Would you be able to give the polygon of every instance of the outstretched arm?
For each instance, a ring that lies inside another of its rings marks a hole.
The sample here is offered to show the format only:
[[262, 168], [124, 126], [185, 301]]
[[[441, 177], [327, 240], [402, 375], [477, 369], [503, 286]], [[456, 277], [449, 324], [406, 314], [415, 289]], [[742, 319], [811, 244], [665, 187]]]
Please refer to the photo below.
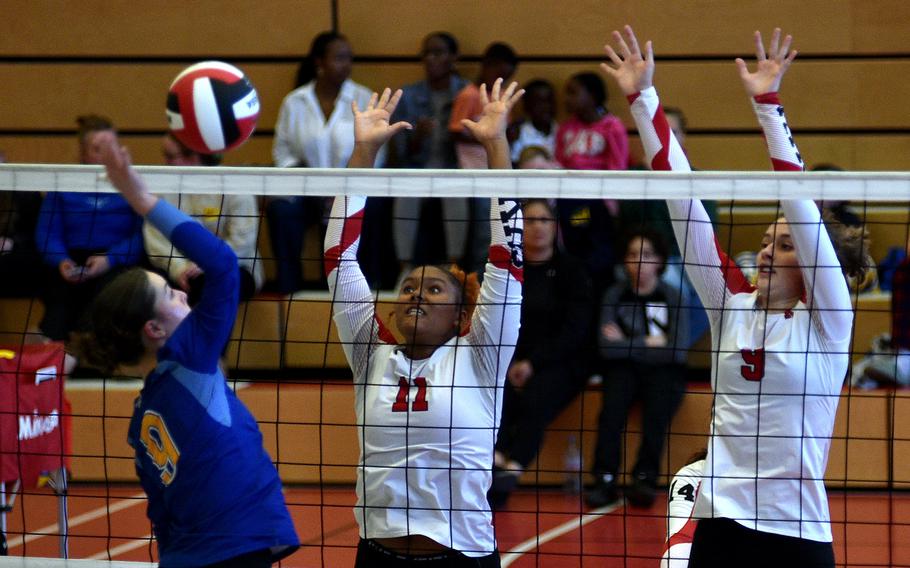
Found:
[[[488, 260], [477, 306], [473, 314], [469, 340], [475, 348], [474, 354], [488, 371], [486, 375], [495, 385], [501, 385], [516, 347], [520, 322], [523, 274], [522, 242], [523, 226], [520, 206], [517, 200], [492, 198], [490, 213], [491, 240]], [[488, 98], [485, 86], [481, 88], [483, 109], [479, 121], [464, 120], [463, 124], [485, 148], [491, 169], [510, 169], [511, 165], [506, 132], [510, 110], [524, 93], [514, 82], [505, 90], [501, 89], [502, 79], [497, 79]]]
[[798, 52], [791, 50], [792, 36], [786, 35], [781, 43], [781, 30], [777, 27], [773, 32], [768, 51], [765, 51], [760, 32], [756, 31], [754, 35], [756, 54], [756, 68], [754, 72], [750, 72], [745, 62], [740, 58], [735, 59], [743, 86], [750, 98], [754, 110], [764, 133], [774, 171], [803, 171], [804, 165], [789, 128], [778, 93], [782, 79]]
[[[825, 337], [834, 341], [849, 340], [853, 318], [852, 306], [848, 288], [832, 242], [824, 226], [819, 209], [812, 200], [789, 200], [782, 202], [782, 209], [788, 222], [799, 260], [806, 289], [806, 300], [816, 326]], [[745, 62], [737, 57], [736, 62], [744, 88], [749, 96], [766, 139], [771, 160], [775, 171], [803, 171], [804, 164], [791, 133], [778, 94], [783, 77], [798, 53], [791, 49], [792, 36], [786, 35], [781, 42], [781, 30], [777, 27], [772, 34], [769, 49], [765, 50], [760, 32], [756, 31], [754, 35], [757, 62], [755, 72], [750, 72]]]
[[[606, 45], [605, 50], [610, 62], [601, 64], [601, 69], [616, 82], [631, 104], [631, 109], [651, 170], [691, 171], [688, 160], [670, 128], [653, 85], [655, 67], [652, 43], [647, 41], [643, 53], [631, 26], [624, 26], [625, 37], [617, 30], [611, 34], [616, 47]], [[738, 270], [730, 270], [731, 263], [717, 246], [710, 218], [700, 200], [679, 199], [667, 201], [669, 211], [677, 241], [682, 254], [686, 270], [713, 323], [719, 317], [726, 298], [727, 290], [738, 293], [744, 286], [745, 282]]]
[[[324, 243], [324, 267], [333, 304], [334, 317], [343, 348], [356, 380], [360, 378], [376, 339], [392, 343], [392, 337], [375, 316], [373, 295], [357, 261], [366, 198], [361, 196], [338, 196], [334, 201]], [[372, 168], [381, 146], [396, 133], [411, 126], [403, 121], [391, 125], [389, 121], [401, 96], [401, 89], [392, 94], [390, 89], [385, 89], [381, 96], [373, 94], [366, 108], [361, 111], [354, 102], [352, 108], [355, 118], [355, 148], [348, 164], [349, 168]]]

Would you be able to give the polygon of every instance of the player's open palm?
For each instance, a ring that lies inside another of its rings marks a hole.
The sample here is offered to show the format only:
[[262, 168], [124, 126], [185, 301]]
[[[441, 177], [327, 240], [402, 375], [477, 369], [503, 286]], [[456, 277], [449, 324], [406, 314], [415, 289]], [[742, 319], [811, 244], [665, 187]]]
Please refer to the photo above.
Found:
[[637, 39], [631, 26], [627, 25], [623, 28], [626, 35], [625, 39], [619, 31], [612, 31], [612, 38], [617, 47], [618, 52], [609, 44], [605, 46], [606, 53], [612, 64], [602, 63], [601, 68], [605, 74], [612, 77], [625, 95], [632, 95], [652, 86], [655, 66], [651, 41], [646, 42], [644, 52], [640, 49]]
[[774, 29], [768, 51], [766, 52], [763, 43], [761, 34], [758, 30], [754, 34], [757, 64], [755, 72], [750, 72], [744, 60], [740, 58], [735, 59], [739, 71], [740, 77], [749, 96], [754, 96], [779, 91], [781, 80], [797, 54], [796, 50], [790, 50], [792, 36], [786, 35], [781, 43], [781, 31], [779, 27]]
[[366, 108], [361, 111], [355, 102], [351, 104], [355, 119], [355, 143], [379, 147], [400, 131], [411, 128], [410, 124], [403, 121], [391, 124], [390, 119], [402, 95], [402, 90], [396, 90], [393, 95], [390, 89], [386, 87], [381, 96], [374, 92]]
[[519, 90], [516, 82], [511, 83], [505, 91], [501, 90], [502, 78], [495, 80], [489, 97], [487, 94], [486, 85], [482, 85], [480, 91], [481, 102], [483, 106], [480, 118], [476, 121], [466, 119], [462, 120], [462, 124], [474, 137], [478, 142], [482, 143], [505, 138], [511, 109], [524, 93], [523, 89]]

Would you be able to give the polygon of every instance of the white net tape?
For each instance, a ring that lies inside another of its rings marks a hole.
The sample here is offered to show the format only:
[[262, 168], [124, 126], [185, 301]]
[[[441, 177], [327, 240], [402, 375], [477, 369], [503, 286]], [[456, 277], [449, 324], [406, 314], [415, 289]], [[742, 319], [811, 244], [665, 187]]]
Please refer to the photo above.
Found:
[[[193, 193], [324, 196], [345, 195], [431, 197], [491, 197], [507, 195], [516, 197], [646, 199], [691, 198], [754, 201], [804, 198], [833, 200], [910, 201], [910, 172], [796, 172], [617, 172], [519, 170], [515, 171], [402, 170], [397, 169], [353, 170], [229, 167], [210, 168], [185, 168], [139, 165], [138, 169], [152, 192], [160, 194]], [[51, 191], [58, 190], [82, 192], [113, 191], [104, 178], [103, 168], [97, 166], [59, 165], [0, 165], [0, 191]]]

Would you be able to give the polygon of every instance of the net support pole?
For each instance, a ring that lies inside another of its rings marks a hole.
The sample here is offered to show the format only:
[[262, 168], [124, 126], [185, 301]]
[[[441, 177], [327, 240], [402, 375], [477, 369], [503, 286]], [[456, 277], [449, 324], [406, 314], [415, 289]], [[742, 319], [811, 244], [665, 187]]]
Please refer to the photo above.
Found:
[[67, 485], [67, 476], [65, 466], [51, 473], [54, 490], [58, 498], [58, 517], [59, 539], [59, 556], [64, 559], [68, 559], [68, 522], [67, 499], [68, 488]]

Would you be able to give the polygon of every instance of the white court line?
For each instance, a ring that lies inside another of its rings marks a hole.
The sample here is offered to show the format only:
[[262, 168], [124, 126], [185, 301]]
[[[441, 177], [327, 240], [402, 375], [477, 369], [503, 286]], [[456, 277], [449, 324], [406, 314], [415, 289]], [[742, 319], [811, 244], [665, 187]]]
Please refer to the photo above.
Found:
[[501, 568], [507, 568], [524, 554], [550, 541], [599, 519], [624, 505], [624, 499], [610, 505], [594, 509], [541, 534], [533, 537], [517, 545], [501, 556]]
[[[69, 519], [68, 525], [70, 529], [107, 515], [127, 509], [142, 503], [146, 503], [145, 493], [138, 493], [107, 506], [100, 507], [76, 517]], [[58, 523], [53, 523], [28, 534], [11, 539], [8, 543], [8, 547], [10, 550], [16, 547], [41, 538], [59, 535], [59, 528]]]
[[88, 557], [89, 560], [108, 560], [109, 557], [113, 559], [117, 556], [141, 547], [148, 546], [152, 537], [150, 533], [138, 539], [117, 546]]

